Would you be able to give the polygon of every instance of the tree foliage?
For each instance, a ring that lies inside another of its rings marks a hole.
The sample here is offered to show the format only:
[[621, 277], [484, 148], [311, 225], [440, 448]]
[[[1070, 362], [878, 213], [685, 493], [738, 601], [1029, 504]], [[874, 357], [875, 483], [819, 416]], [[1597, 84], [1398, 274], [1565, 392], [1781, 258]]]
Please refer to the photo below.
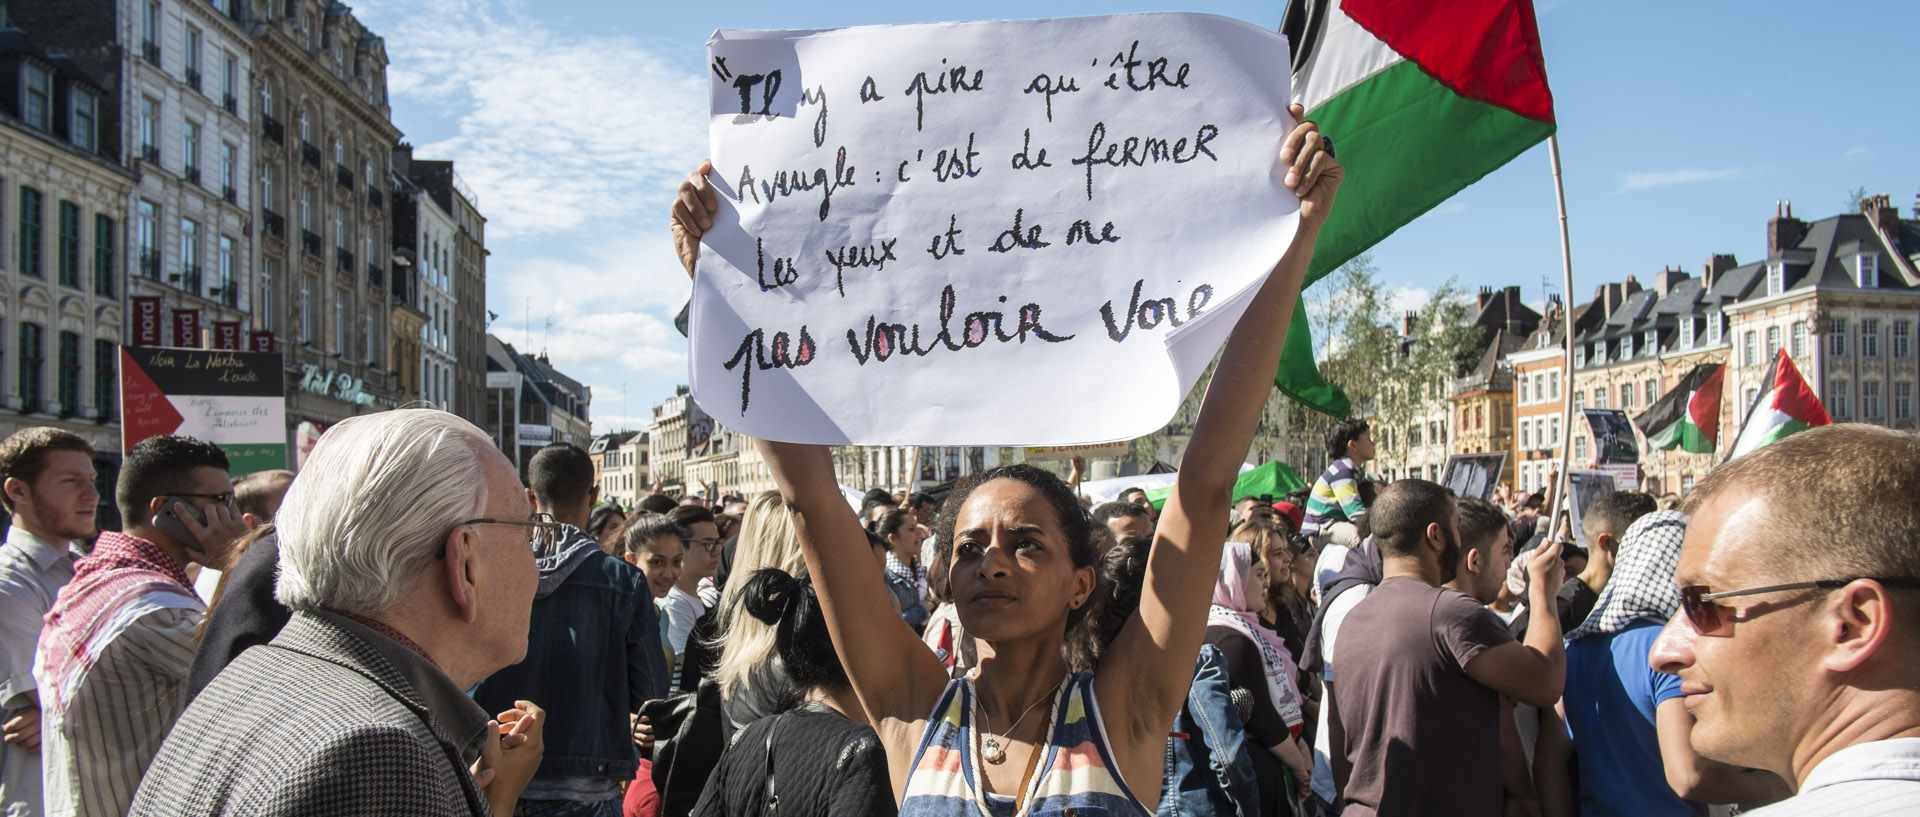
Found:
[[1482, 347], [1484, 331], [1473, 323], [1474, 313], [1457, 283], [1450, 278], [1411, 314], [1410, 327], [1402, 321], [1408, 316], [1394, 313], [1394, 295], [1383, 283], [1370, 255], [1363, 253], [1334, 272], [1321, 287], [1322, 295], [1310, 301], [1309, 312], [1316, 325], [1316, 335], [1325, 338], [1320, 365], [1323, 376], [1346, 391], [1358, 413], [1370, 420], [1381, 459], [1402, 461], [1408, 450], [1405, 428], [1437, 411], [1442, 418], [1453, 391], [1453, 380], [1469, 371]]

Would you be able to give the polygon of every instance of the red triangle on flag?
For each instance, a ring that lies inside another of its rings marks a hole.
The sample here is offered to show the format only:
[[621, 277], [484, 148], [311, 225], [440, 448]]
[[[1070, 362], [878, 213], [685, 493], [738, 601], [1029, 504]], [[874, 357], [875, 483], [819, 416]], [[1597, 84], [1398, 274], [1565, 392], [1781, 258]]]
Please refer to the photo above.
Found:
[[1716, 366], [1712, 374], [1700, 383], [1687, 405], [1687, 417], [1706, 440], [1717, 443], [1720, 418], [1725, 366]]
[[129, 449], [139, 442], [150, 437], [173, 432], [181, 426], [183, 417], [143, 369], [123, 348], [121, 352], [121, 380], [123, 416], [123, 450]]
[[1543, 122], [1554, 122], [1553, 101], [1548, 84], [1532, 0], [1342, 0], [1339, 7], [1355, 22], [1459, 96], [1507, 108], [1520, 115]]
[[1775, 381], [1771, 386], [1774, 392], [1772, 408], [1812, 427], [1832, 424], [1832, 420], [1822, 402], [1802, 376], [1783, 348], [1777, 352], [1775, 369], [1776, 373]]

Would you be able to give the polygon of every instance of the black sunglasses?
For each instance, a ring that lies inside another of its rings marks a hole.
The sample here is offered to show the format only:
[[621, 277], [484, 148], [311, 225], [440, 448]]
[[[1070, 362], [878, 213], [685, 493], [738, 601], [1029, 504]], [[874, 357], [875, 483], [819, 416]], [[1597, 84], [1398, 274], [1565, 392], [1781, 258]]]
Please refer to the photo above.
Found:
[[1905, 588], [1920, 588], [1920, 578], [1904, 577], [1883, 578], [1857, 577], [1846, 579], [1805, 581], [1723, 592], [1711, 592], [1704, 584], [1680, 588], [1682, 608], [1694, 630], [1701, 636], [1714, 637], [1732, 637], [1735, 621], [1732, 608], [1713, 603], [1722, 599], [1773, 592], [1813, 589], [1837, 589], [1856, 581], [1869, 580], [1888, 587]]

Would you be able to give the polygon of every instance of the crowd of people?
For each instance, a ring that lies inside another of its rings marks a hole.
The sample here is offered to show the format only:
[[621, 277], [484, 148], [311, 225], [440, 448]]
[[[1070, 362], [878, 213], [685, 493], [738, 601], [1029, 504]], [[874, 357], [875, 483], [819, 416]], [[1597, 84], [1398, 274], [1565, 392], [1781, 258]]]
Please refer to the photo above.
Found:
[[[299, 475], [271, 471], [234, 480], [218, 446], [178, 436], [150, 437], [127, 450], [114, 497], [126, 530], [98, 531], [91, 447], [68, 432], [36, 427], [0, 441], [0, 498], [12, 519], [0, 560], [0, 660], [4, 660], [0, 814], [19, 815], [1013, 815], [1682, 815], [1725, 804], [1769, 815], [1915, 813], [1920, 803], [1920, 509], [1920, 438], [1854, 424], [1807, 430], [1716, 469], [1679, 504], [1632, 491], [1605, 495], [1583, 510], [1578, 531], [1554, 523], [1552, 496], [1455, 497], [1434, 482], [1371, 480], [1372, 434], [1364, 419], [1335, 423], [1326, 436], [1330, 465], [1309, 490], [1284, 498], [1230, 496], [1280, 356], [1285, 322], [1342, 173], [1310, 123], [1288, 135], [1281, 157], [1302, 203], [1300, 231], [1222, 351], [1172, 490], [1158, 505], [1136, 488], [1095, 506], [1069, 481], [1026, 463], [990, 469], [939, 497], [876, 491], [849, 508], [823, 446], [759, 442], [779, 490], [751, 497], [647, 497], [632, 510], [601, 502], [590, 457], [569, 443], [541, 448], [521, 475], [477, 427], [442, 411], [409, 408], [355, 417], [329, 429]], [[689, 273], [716, 202], [695, 173], [673, 209], [673, 230]]]

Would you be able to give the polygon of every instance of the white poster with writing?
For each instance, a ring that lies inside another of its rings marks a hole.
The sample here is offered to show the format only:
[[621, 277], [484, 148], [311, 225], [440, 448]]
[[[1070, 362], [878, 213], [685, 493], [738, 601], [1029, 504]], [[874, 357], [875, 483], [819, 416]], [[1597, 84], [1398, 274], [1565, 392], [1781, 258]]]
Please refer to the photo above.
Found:
[[1294, 236], [1298, 206], [1277, 156], [1291, 121], [1287, 44], [1276, 32], [1217, 16], [1174, 13], [1063, 19], [878, 26], [822, 31], [718, 31], [710, 41], [711, 156], [722, 205], [697, 266], [690, 328], [692, 396], [717, 421], [754, 437], [821, 444], [1072, 445], [1128, 439], [1154, 431], [1169, 419]]

